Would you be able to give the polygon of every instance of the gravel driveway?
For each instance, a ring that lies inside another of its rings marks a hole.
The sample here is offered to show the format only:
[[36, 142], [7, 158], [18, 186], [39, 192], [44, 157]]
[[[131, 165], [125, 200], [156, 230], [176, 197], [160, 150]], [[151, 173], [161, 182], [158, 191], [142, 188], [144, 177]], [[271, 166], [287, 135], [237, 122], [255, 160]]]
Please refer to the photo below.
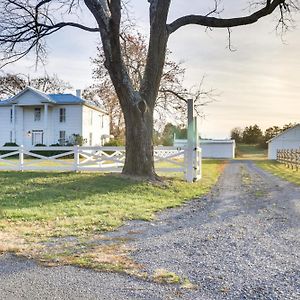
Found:
[[35, 262], [18, 258], [11, 255], [0, 256], [0, 299], [175, 299], [300, 299], [300, 188], [274, 177], [257, 168], [253, 163], [245, 161], [233, 161], [225, 169], [224, 173], [210, 195], [200, 199], [191, 201], [180, 208], [168, 210], [159, 214], [155, 222], [132, 221], [115, 232], [107, 234], [111, 237], [130, 237], [127, 242], [135, 249], [132, 253], [132, 258], [143, 265], [146, 272], [151, 275], [158, 269], [165, 269], [176, 273], [182, 278], [187, 278], [195, 285], [195, 289], [184, 289], [177, 285], [163, 285], [120, 274], [96, 272], [72, 267], [60, 267], [48, 268], [39, 266]]

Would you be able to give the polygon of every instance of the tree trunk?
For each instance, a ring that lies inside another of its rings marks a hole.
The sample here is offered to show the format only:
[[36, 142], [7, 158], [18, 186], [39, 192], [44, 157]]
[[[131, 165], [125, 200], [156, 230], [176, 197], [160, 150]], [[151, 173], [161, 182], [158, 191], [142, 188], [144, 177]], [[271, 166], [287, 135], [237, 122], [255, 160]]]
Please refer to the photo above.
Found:
[[150, 107], [146, 109], [140, 105], [138, 106], [133, 106], [127, 107], [124, 111], [124, 115], [126, 127], [126, 155], [125, 164], [123, 170], [123, 174], [134, 176], [139, 176], [148, 178], [155, 181], [158, 177], [155, 172], [154, 166], [153, 147], [153, 111]]
[[105, 64], [115, 89], [124, 114], [126, 133], [126, 153], [125, 164], [123, 170], [123, 174], [145, 177], [152, 179], [158, 179], [154, 169], [153, 144], [153, 111], [158, 92], [164, 64], [168, 37], [169, 36], [166, 24], [170, 4], [170, 0], [150, 1], [150, 18], [151, 26], [149, 44], [146, 64], [139, 91], [134, 88], [123, 58], [123, 54], [121, 50], [120, 38], [121, 0], [107, 1], [84, 0], [87, 6], [97, 21], [99, 27], [105, 58]]

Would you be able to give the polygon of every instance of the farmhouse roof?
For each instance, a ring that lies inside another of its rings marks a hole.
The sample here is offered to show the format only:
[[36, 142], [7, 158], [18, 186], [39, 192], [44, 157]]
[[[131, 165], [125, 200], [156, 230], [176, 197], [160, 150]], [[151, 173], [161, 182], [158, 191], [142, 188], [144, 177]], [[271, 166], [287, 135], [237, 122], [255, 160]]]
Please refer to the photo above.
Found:
[[27, 91], [31, 91], [37, 94], [43, 98], [45, 103], [50, 103], [59, 105], [63, 105], [78, 104], [85, 105], [92, 108], [107, 114], [107, 112], [96, 103], [92, 101], [86, 100], [69, 93], [70, 94], [47, 94], [34, 88], [28, 86], [23, 90], [16, 95], [8, 99], [1, 101], [0, 102], [0, 106], [3, 106], [10, 105], [14, 104], [17, 98], [18, 98]]
[[297, 128], [295, 127], [300, 127], [300, 123], [299, 123], [294, 126], [290, 128], [283, 131], [274, 137], [267, 141], [267, 143], [269, 143], [281, 136], [285, 134], [293, 129]]

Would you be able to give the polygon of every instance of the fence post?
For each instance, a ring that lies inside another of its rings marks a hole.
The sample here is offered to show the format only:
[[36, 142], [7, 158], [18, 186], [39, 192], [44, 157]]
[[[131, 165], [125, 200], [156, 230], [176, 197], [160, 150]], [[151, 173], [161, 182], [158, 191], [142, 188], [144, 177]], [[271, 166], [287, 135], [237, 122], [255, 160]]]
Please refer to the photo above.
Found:
[[23, 172], [24, 170], [24, 146], [22, 145], [20, 145], [19, 150], [19, 170]]
[[194, 181], [198, 181], [197, 180], [202, 178], [202, 154], [199, 142], [199, 126], [198, 122], [199, 120], [197, 116], [195, 117], [194, 118], [194, 160], [193, 164], [194, 170]]
[[187, 182], [193, 182], [194, 178], [194, 151], [195, 145], [194, 118], [194, 100], [192, 99], [188, 99], [188, 132], [187, 147], [185, 151], [186, 153], [186, 161], [185, 159], [186, 165], [186, 178]]
[[77, 172], [79, 167], [80, 162], [80, 158], [79, 147], [80, 146], [76, 145], [74, 147], [74, 171]]

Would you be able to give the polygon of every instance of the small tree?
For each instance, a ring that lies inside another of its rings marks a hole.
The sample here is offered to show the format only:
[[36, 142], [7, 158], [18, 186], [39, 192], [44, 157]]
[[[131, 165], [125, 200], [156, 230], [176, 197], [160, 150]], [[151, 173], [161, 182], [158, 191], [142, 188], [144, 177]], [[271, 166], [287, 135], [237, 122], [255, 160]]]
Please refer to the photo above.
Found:
[[72, 134], [69, 138], [69, 139], [68, 143], [74, 145], [83, 146], [86, 142], [87, 144], [87, 139], [83, 138], [83, 136], [79, 134]]
[[235, 140], [236, 143], [241, 143], [243, 139], [243, 131], [240, 127], [236, 127], [232, 129], [230, 134], [231, 138], [231, 139]]
[[187, 131], [186, 127], [178, 125], [178, 126], [175, 125], [171, 123], [167, 123], [165, 126], [160, 138], [160, 144], [164, 145], [165, 146], [173, 146], [174, 136], [175, 135], [177, 139], [186, 139], [187, 137]]
[[259, 127], [259, 126], [255, 124], [255, 125], [247, 127], [246, 126], [243, 132], [243, 142], [247, 144], [259, 144], [261, 141], [263, 135], [262, 131]]
[[288, 130], [289, 129], [297, 125], [295, 124], [297, 123], [287, 123], [289, 124], [285, 124], [282, 129], [282, 131]]
[[263, 136], [261, 140], [260, 146], [263, 148], [267, 148], [267, 141], [268, 141], [282, 132], [282, 128], [281, 128], [277, 126], [273, 126], [266, 129]]

